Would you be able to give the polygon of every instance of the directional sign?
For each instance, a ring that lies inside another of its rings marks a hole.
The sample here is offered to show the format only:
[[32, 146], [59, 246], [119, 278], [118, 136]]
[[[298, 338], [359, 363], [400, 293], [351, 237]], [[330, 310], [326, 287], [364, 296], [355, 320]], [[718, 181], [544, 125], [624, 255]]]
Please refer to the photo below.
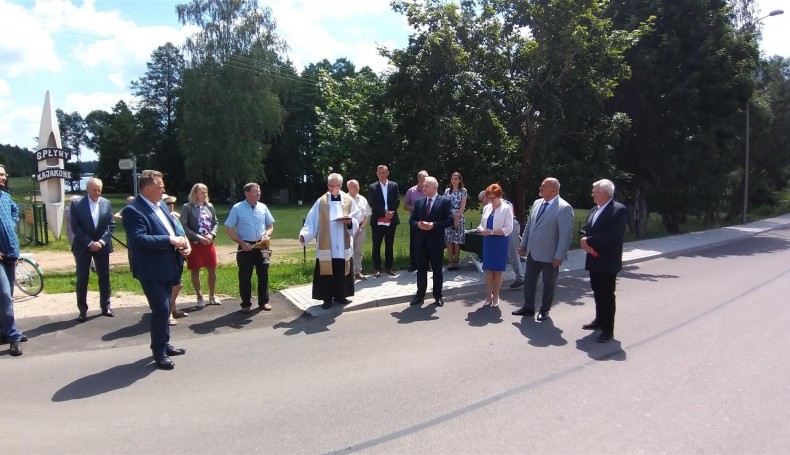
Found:
[[118, 164], [120, 170], [132, 170], [134, 167], [134, 163], [132, 159], [120, 159]]

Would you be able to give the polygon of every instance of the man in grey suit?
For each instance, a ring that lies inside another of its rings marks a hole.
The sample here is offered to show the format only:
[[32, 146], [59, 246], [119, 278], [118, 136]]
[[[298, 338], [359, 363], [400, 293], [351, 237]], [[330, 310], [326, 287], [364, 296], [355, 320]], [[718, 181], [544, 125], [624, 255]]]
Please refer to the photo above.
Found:
[[542, 302], [537, 320], [542, 321], [548, 319], [554, 296], [555, 285], [561, 263], [566, 259], [571, 240], [571, 232], [574, 218], [573, 209], [566, 201], [559, 196], [560, 184], [557, 179], [549, 177], [544, 180], [540, 186], [539, 193], [541, 197], [534, 202], [524, 229], [519, 254], [525, 255], [527, 259], [524, 286], [524, 304], [522, 308], [512, 312], [513, 315], [526, 316], [535, 314], [536, 289], [538, 277], [542, 274], [543, 285]]
[[93, 259], [98, 277], [100, 293], [100, 305], [103, 316], [113, 317], [114, 313], [110, 307], [110, 297], [111, 293], [110, 284], [109, 255], [113, 251], [112, 234], [115, 224], [110, 202], [101, 196], [103, 185], [101, 179], [91, 178], [86, 185], [87, 195], [72, 203], [69, 208], [70, 214], [70, 226], [74, 236], [71, 248], [76, 262], [76, 284], [77, 304], [79, 312], [78, 321], [84, 323], [87, 319], [87, 292], [90, 266]]

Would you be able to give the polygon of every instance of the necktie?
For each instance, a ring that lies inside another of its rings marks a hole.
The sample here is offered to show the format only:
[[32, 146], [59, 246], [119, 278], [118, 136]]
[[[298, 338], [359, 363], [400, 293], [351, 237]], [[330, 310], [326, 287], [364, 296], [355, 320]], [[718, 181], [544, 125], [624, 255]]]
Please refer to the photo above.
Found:
[[544, 201], [539, 211], [537, 216], [536, 221], [537, 222], [545, 211], [549, 203]]
[[426, 208], [426, 216], [428, 216], [430, 214], [432, 199], [430, 198], [428, 198]]

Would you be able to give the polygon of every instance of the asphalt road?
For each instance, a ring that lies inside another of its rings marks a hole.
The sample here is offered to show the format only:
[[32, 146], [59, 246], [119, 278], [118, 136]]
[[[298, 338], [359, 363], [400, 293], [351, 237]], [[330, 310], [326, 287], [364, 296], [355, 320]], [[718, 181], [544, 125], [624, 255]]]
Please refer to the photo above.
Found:
[[[402, 304], [317, 319], [303, 319], [286, 311], [246, 318], [230, 313], [203, 331], [183, 330], [176, 335], [189, 354], [177, 358], [174, 372], [157, 371], [151, 366], [146, 335], [140, 332], [106, 341], [86, 341], [84, 350], [66, 334], [67, 347], [42, 349], [45, 341], [60, 338], [50, 326], [25, 345], [33, 354], [14, 359], [0, 354], [0, 429], [0, 445], [4, 453], [325, 453], [337, 452], [404, 453], [786, 453], [790, 450], [790, 394], [786, 349], [790, 344], [790, 231], [786, 228], [690, 255], [651, 261], [628, 267], [619, 279], [616, 342], [597, 344], [595, 335], [580, 328], [593, 317], [592, 300], [585, 274], [561, 276], [551, 322], [539, 323], [509, 315], [521, 301], [520, 291], [504, 291], [502, 309], [481, 308], [481, 293], [453, 298], [442, 308]], [[100, 330], [109, 318], [90, 320], [95, 329], [63, 327], [62, 332]]]

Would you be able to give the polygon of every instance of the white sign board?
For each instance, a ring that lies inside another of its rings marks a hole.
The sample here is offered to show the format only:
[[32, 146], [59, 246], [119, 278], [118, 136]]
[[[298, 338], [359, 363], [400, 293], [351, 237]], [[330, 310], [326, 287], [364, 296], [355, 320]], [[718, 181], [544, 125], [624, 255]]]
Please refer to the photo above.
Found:
[[134, 163], [132, 159], [120, 159], [118, 164], [120, 170], [132, 170], [134, 167]]

